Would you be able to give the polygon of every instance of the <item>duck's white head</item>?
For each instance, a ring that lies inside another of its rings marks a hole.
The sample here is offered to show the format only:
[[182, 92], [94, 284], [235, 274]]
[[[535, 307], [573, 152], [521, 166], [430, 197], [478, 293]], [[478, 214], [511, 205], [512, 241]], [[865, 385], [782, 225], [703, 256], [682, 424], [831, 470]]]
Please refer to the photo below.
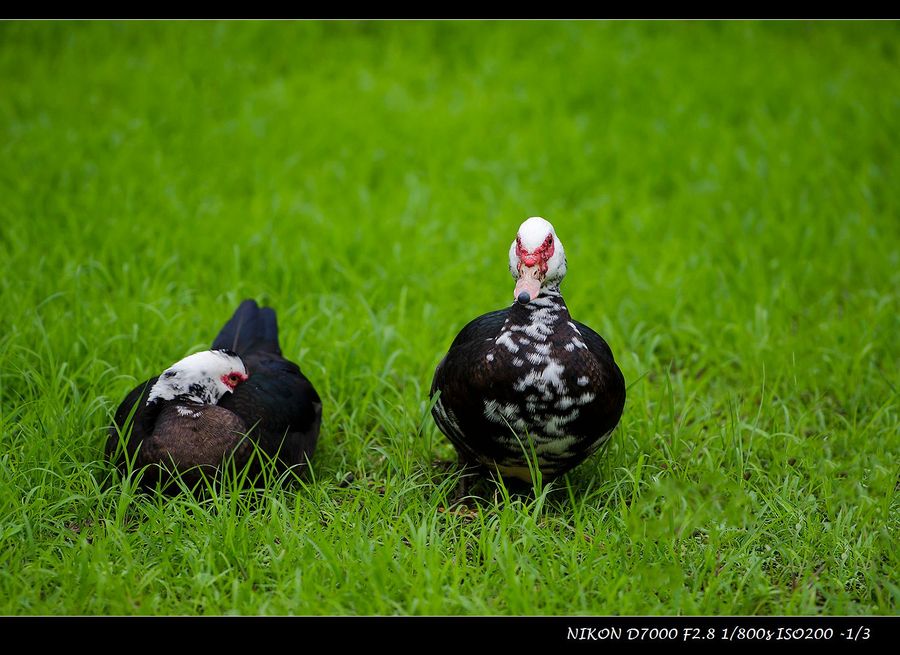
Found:
[[509, 264], [510, 272], [517, 281], [514, 292], [514, 298], [525, 305], [539, 296], [542, 290], [557, 290], [567, 270], [564, 248], [559, 240], [551, 223], [540, 217], [531, 217], [522, 223], [509, 251]]
[[148, 404], [161, 400], [177, 399], [204, 404], [216, 404], [225, 393], [231, 392], [242, 382], [249, 378], [241, 358], [231, 351], [223, 350], [208, 350], [193, 354], [177, 362], [163, 372], [151, 389], [148, 399]]

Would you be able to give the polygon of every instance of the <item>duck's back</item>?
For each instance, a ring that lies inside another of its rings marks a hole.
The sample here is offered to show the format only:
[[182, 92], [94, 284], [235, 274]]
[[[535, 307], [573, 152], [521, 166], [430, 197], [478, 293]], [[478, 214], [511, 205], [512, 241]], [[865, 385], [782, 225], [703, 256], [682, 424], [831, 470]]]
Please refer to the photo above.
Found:
[[268, 307], [259, 307], [255, 301], [245, 300], [215, 338], [213, 347], [234, 349], [246, 364], [250, 378], [219, 402], [219, 406], [234, 412], [251, 428], [254, 439], [269, 457], [277, 457], [277, 463], [288, 466], [303, 466], [312, 457], [317, 443], [321, 421], [322, 406], [321, 400], [314, 387], [297, 364], [283, 357], [279, 343], [277, 321], [274, 310]]

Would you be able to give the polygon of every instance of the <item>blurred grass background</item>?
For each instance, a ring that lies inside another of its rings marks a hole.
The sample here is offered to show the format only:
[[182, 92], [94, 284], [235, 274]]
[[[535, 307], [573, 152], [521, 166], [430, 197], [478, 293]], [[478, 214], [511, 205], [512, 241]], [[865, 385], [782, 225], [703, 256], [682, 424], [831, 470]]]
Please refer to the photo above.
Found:
[[[894, 22], [3, 22], [0, 29], [0, 613], [435, 614], [896, 613], [900, 596], [897, 577], [900, 279], [900, 28]], [[536, 499], [499, 500], [471, 518], [441, 512], [452, 479], [431, 466], [454, 453], [428, 415], [427, 393], [434, 368], [462, 324], [512, 301], [506, 251], [520, 222], [533, 214], [552, 220], [566, 248], [570, 268], [563, 290], [571, 312], [607, 338], [630, 385], [625, 415], [611, 447]], [[228, 490], [205, 502], [137, 496], [129, 479], [106, 485], [101, 446], [112, 411], [132, 385], [207, 344], [245, 296], [277, 308], [284, 353], [300, 362], [326, 403], [322, 437], [310, 481], [254, 497]]]

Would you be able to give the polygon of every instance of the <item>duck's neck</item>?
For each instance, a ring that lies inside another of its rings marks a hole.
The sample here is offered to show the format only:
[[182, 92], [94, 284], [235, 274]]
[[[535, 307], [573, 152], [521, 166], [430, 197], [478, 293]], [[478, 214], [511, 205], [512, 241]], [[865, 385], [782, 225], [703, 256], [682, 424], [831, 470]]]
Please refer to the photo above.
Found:
[[523, 327], [534, 338], [540, 341], [546, 340], [553, 332], [556, 324], [570, 320], [568, 309], [558, 287], [543, 289], [537, 298], [525, 304], [514, 302], [509, 311], [509, 318], [510, 324]]

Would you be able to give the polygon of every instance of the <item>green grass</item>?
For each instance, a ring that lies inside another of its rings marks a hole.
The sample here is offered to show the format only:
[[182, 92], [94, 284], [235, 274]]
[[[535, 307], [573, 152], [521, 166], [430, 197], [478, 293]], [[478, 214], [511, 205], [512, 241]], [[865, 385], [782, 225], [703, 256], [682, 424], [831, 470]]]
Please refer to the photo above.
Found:
[[[896, 614], [900, 605], [897, 472], [900, 453], [900, 35], [897, 23], [310, 23], [1, 23], [0, 36], [0, 614], [616, 614]], [[434, 367], [463, 323], [512, 300], [506, 251], [521, 220], [533, 214], [551, 219], [566, 247], [570, 273], [562, 288], [573, 315], [606, 336], [630, 385], [625, 414], [609, 448], [536, 497], [489, 501], [474, 518], [441, 512], [455, 479], [431, 465], [454, 455], [429, 416], [427, 394]], [[101, 452], [110, 415], [129, 388], [187, 354], [203, 348], [245, 296], [272, 304], [279, 313], [283, 350], [302, 365], [324, 399], [324, 424], [311, 476], [301, 485], [274, 486], [261, 495], [224, 490], [203, 501], [135, 494], [132, 480], [107, 479]]]

